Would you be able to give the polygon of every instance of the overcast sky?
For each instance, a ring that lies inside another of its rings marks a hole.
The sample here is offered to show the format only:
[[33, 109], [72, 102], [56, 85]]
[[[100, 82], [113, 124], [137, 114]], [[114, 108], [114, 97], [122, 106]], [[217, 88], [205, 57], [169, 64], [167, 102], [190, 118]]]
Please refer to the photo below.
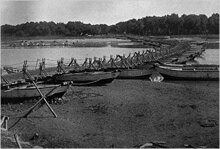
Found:
[[209, 16], [213, 13], [219, 13], [220, 7], [219, 0], [22, 0], [24, 1], [18, 0], [17, 1], [9, 0], [1, 1], [1, 24], [10, 24], [14, 25], [32, 21], [36, 22], [43, 21], [47, 21], [62, 22], [66, 23], [69, 21], [81, 21], [85, 23], [98, 24], [106, 24], [110, 25], [115, 24], [121, 21], [125, 21], [133, 18], [138, 19], [147, 16], [162, 16], [173, 13], [177, 13], [180, 17], [183, 14], [205, 14]]

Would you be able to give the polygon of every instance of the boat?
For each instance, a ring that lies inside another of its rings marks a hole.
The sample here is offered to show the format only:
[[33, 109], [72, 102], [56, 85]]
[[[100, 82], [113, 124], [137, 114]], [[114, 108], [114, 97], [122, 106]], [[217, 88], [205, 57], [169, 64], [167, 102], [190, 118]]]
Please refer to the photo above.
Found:
[[120, 69], [121, 72], [120, 73], [118, 77], [116, 78], [121, 79], [145, 79], [149, 77], [152, 73], [151, 74], [151, 70], [147, 69], [139, 69], [134, 68], [130, 69]]
[[159, 65], [158, 64], [161, 66], [174, 67], [182, 67], [184, 69], [201, 69], [205, 70], [203, 69], [211, 70], [215, 70], [219, 68], [219, 65], [213, 64], [179, 64], [167, 63], [163, 63], [159, 61], [156, 61], [156, 63], [159, 63], [155, 65]]
[[[2, 84], [1, 87], [1, 102], [4, 103], [12, 103], [21, 102], [25, 100], [41, 98], [41, 96], [40, 94], [34, 85], [35, 84], [31, 84], [25, 83], [27, 84], [22, 84], [16, 83], [18, 84], [7, 85], [9, 84]], [[47, 97], [45, 98], [48, 100], [56, 98], [61, 98], [66, 92], [69, 86], [68, 85], [54, 84], [39, 84], [37, 85], [43, 95]]]
[[173, 65], [168, 66], [164, 65], [156, 65], [156, 70], [166, 79], [171, 79], [188, 80], [219, 80], [219, 66], [217, 65], [179, 65], [181, 66], [175, 65], [171, 66]]
[[110, 83], [118, 76], [120, 72], [114, 71], [114, 72], [96, 71], [92, 71], [90, 72], [71, 72], [60, 74], [55, 74], [53, 77], [54, 81], [57, 82], [67, 82], [71, 81], [72, 83], [72, 85], [81, 86], [99, 85], [103, 85], [109, 83]]
[[4, 66], [3, 68], [8, 74], [22, 72], [16, 68]]
[[119, 67], [115, 68], [111, 67], [103, 69], [101, 69], [101, 71], [105, 71], [107, 72], [112, 71], [116, 71], [120, 72], [116, 79], [145, 79], [149, 77], [152, 74], [153, 64], [151, 68], [151, 66], [143, 65], [144, 66], [139, 66], [134, 68], [132, 67], [125, 68], [123, 67]]

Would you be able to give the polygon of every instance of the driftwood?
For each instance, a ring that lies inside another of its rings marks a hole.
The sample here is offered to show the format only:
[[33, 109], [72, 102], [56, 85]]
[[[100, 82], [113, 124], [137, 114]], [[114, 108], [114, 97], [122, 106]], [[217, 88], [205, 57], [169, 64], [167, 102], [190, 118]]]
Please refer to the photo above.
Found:
[[14, 137], [17, 145], [19, 149], [23, 148], [21, 147], [21, 143], [20, 142], [17, 134], [14, 134]]
[[1, 116], [1, 130], [3, 130], [7, 131], [8, 129], [8, 123], [9, 117], [5, 116]]

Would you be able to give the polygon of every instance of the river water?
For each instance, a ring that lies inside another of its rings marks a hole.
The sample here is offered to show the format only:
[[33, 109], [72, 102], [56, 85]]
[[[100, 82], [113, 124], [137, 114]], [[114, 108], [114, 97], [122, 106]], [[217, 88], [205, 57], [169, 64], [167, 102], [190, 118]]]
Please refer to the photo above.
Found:
[[[60, 60], [62, 56], [66, 61], [67, 61], [71, 59], [71, 57], [77, 59], [78, 63], [82, 63], [86, 57], [89, 58], [98, 57], [96, 58], [101, 58], [106, 55], [107, 60], [112, 54], [114, 57], [118, 54], [121, 55], [125, 54], [126, 56], [130, 53], [133, 53], [138, 51], [147, 50], [143, 48], [123, 48], [111, 47], [110, 45], [106, 47], [94, 47], [96, 48], [89, 47], [71, 48], [67, 47], [45, 48], [13, 48], [1, 49], [1, 64], [2, 66], [7, 65], [11, 65], [22, 64], [24, 60], [29, 60], [27, 61], [33, 62], [37, 60], [38, 59], [46, 58], [46, 62], [48, 59], [48, 62], [56, 64], [56, 60]], [[188, 63], [210, 64], [219, 64], [219, 49], [206, 49], [206, 50], [202, 55], [202, 56], [197, 58], [193, 61]]]
[[[105, 55], [108, 60], [111, 54], [112, 55], [114, 56], [118, 54], [121, 55], [125, 54], [126, 56], [130, 53], [133, 53], [138, 51], [147, 50], [143, 48], [123, 48], [111, 47], [110, 45], [106, 47], [98, 47], [93, 48], [89, 47], [71, 48], [67, 47], [42, 48], [13, 48], [1, 49], [1, 65], [3, 66], [7, 65], [15, 67], [21, 69], [23, 64], [24, 59], [29, 61], [28, 63], [30, 67], [33, 66], [32, 68], [37, 65], [36, 64], [36, 60], [39, 59], [46, 58], [46, 67], [55, 66], [57, 66], [56, 61], [61, 59], [62, 56], [64, 58], [64, 62], [69, 62], [71, 58], [72, 57], [76, 59], [77, 59], [78, 63], [83, 63], [83, 62], [86, 57], [91, 58], [95, 57], [100, 58], [104, 57]], [[219, 64], [219, 49], [206, 49], [206, 50], [201, 56], [190, 62], [188, 63], [203, 64]], [[192, 85], [194, 86], [199, 85], [211, 87], [219, 87], [219, 83], [215, 81], [198, 81], [168, 81], [164, 80], [165, 82], [176, 83], [180, 83], [184, 85]]]
[[206, 49], [205, 51], [200, 57], [196, 58], [195, 59], [192, 63], [207, 64], [219, 64], [219, 49]]
[[56, 63], [56, 60], [60, 60], [62, 56], [66, 61], [67, 61], [71, 59], [71, 57], [77, 59], [78, 63], [82, 63], [85, 59], [86, 58], [94, 58], [92, 57], [103, 58], [104, 55], [108, 60], [110, 57], [110, 55], [116, 56], [117, 54], [122, 55], [124, 54], [127, 55], [130, 53], [133, 53], [139, 51], [145, 50], [147, 49], [139, 48], [120, 48], [108, 46], [106, 47], [94, 47], [96, 48], [91, 47], [87, 47], [73, 48], [66, 47], [46, 48], [12, 48], [2, 49], [1, 52], [1, 65], [10, 65], [19, 64], [23, 62], [25, 60], [31, 61], [35, 61], [38, 59], [46, 58], [44, 59], [48, 60], [48, 62], [52, 63]]

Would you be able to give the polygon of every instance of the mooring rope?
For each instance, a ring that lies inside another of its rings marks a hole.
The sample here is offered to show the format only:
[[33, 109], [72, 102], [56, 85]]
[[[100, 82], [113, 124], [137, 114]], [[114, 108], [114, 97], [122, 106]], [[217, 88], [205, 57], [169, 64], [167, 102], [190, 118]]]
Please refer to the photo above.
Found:
[[0, 65], [3, 66], [9, 66], [20, 65], [24, 63], [22, 62], [19, 63], [7, 65]]
[[56, 60], [50, 59], [46, 59], [44, 60], [53, 61], [58, 61]]

